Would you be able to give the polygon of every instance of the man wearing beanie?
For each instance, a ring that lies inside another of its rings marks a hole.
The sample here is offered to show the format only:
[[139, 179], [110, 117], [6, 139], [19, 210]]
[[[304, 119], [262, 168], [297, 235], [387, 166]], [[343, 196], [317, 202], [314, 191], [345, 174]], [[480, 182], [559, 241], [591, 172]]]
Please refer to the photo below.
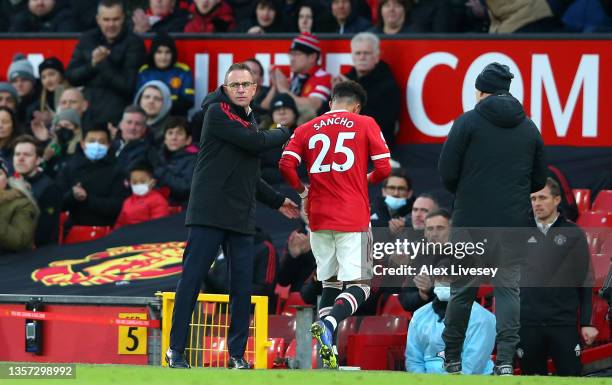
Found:
[[[519, 337], [520, 306], [518, 284], [522, 251], [526, 239], [521, 239], [519, 228], [532, 227], [533, 221], [530, 217], [530, 194], [543, 188], [546, 181], [546, 166], [544, 162], [543, 143], [539, 130], [526, 115], [520, 102], [508, 92], [513, 75], [507, 66], [497, 63], [491, 63], [484, 68], [476, 79], [476, 107], [456, 118], [441, 152], [438, 167], [444, 185], [455, 197], [452, 220], [455, 231], [451, 237], [451, 241], [467, 240], [474, 242], [486, 242], [485, 253], [478, 262], [469, 257], [460, 261], [463, 266], [476, 262], [492, 267], [499, 267], [497, 274], [490, 281], [495, 287], [497, 330], [497, 352], [494, 375], [513, 375], [512, 363]], [[447, 309], [443, 337], [445, 345], [445, 370], [450, 373], [461, 373], [462, 348], [473, 302], [483, 276], [465, 276], [451, 283], [452, 296]]]
[[37, 101], [38, 89], [38, 83], [34, 73], [34, 69], [32, 65], [23, 54], [19, 53], [14, 55], [13, 60], [7, 72], [7, 79], [16, 90], [19, 98], [16, 114], [18, 121], [28, 125]]
[[[289, 52], [291, 73], [293, 74], [289, 80], [279, 69], [275, 69], [271, 75], [271, 87], [270, 92], [274, 93], [287, 93], [292, 96], [299, 110], [303, 113], [309, 112], [316, 115], [319, 112], [324, 112], [327, 108], [327, 103], [330, 97], [331, 91], [331, 75], [322, 69], [317, 63], [321, 53], [320, 41], [313, 34], [303, 33], [293, 39]], [[262, 103], [263, 108], [270, 108], [265, 103], [268, 97]]]
[[17, 91], [10, 83], [6, 82], [0, 82], [0, 107], [6, 107], [12, 110], [12, 111], [16, 111], [17, 106], [18, 102], [18, 95]]

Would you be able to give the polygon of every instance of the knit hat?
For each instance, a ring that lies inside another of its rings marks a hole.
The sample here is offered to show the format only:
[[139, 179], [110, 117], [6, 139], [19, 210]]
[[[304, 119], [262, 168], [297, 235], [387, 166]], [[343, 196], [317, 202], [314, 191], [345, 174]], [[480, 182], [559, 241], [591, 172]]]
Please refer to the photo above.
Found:
[[17, 90], [10, 83], [6, 82], [0, 82], [0, 92], [6, 92], [10, 94], [15, 100], [16, 103], [19, 100]]
[[46, 69], [53, 69], [57, 71], [63, 75], [65, 71], [64, 65], [63, 64], [60, 60], [55, 57], [51, 57], [46, 59], [41, 63], [40, 62], [38, 69], [39, 75], [42, 75], [42, 72]]
[[271, 113], [278, 109], [283, 108], [290, 108], [294, 113], [296, 117], [296, 121], [299, 114], [294, 100], [289, 94], [285, 93], [280, 93], [275, 95], [271, 102]]
[[67, 109], [62, 109], [57, 113], [53, 119], [53, 124], [56, 125], [62, 120], [66, 120], [69, 121], [78, 127], [81, 127], [81, 119], [77, 111], [73, 109], [69, 108]]
[[7, 74], [7, 79], [11, 82], [18, 77], [22, 77], [27, 79], [33, 82], [35, 81], [34, 69], [32, 65], [23, 54], [18, 53], [13, 57], [13, 61], [9, 67]]
[[290, 51], [295, 50], [303, 52], [307, 54], [316, 53], [320, 54], [321, 52], [320, 43], [318, 39], [313, 35], [309, 33], [302, 33], [292, 40], [292, 45], [291, 43]]
[[492, 94], [498, 91], [509, 91], [511, 80], [515, 77], [510, 71], [508, 66], [495, 62], [492, 63], [487, 65], [478, 76], [475, 83], [476, 89], [486, 93]]

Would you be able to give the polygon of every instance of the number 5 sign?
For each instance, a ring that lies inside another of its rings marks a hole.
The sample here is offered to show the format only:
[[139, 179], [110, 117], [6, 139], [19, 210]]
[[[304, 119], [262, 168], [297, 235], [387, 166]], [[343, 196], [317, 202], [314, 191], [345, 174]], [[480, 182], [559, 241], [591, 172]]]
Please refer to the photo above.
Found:
[[[143, 327], [119, 326], [118, 331], [118, 354], [123, 355], [147, 355], [147, 328]], [[123, 319], [132, 319], [147, 320], [147, 313], [119, 313], [118, 318]]]

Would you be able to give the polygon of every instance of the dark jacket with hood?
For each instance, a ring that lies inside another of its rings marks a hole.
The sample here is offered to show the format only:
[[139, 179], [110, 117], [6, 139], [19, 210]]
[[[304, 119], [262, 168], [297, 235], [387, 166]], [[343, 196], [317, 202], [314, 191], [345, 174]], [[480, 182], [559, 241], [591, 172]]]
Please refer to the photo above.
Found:
[[[266, 27], [260, 26], [264, 31], [266, 33], [278, 33], [285, 32], [284, 27], [282, 22], [283, 16], [283, 8], [281, 2], [277, 0], [272, 0], [272, 4], [275, 11], [275, 16], [272, 24]], [[256, 15], [256, 9], [259, 2], [255, 1], [252, 6], [251, 14], [249, 18], [245, 20], [237, 26], [237, 32], [246, 32], [252, 27], [259, 25]]]
[[336, 26], [333, 32], [343, 34], [353, 34], [365, 31], [371, 28], [372, 24], [367, 20], [363, 17], [359, 15], [355, 1], [351, 0], [351, 12], [346, 21], [342, 27], [336, 20]]
[[534, 223], [528, 218], [531, 209], [530, 194], [543, 188], [546, 180], [546, 166], [544, 162], [543, 142], [540, 133], [534, 123], [527, 118], [520, 102], [507, 92], [500, 92], [487, 97], [479, 102], [474, 109], [463, 114], [454, 122], [447, 139], [442, 148], [438, 166], [442, 181], [447, 189], [455, 195], [452, 221], [454, 227], [531, 227]]
[[[73, 52], [72, 57], [66, 71], [65, 76], [72, 85], [77, 87], [84, 86], [84, 95], [87, 100], [93, 101], [89, 107], [95, 123], [119, 122], [124, 108], [131, 103], [138, 71], [145, 59], [145, 50], [143, 40], [131, 32], [130, 33], [124, 25], [123, 30], [113, 43], [108, 42], [99, 28], [87, 32], [83, 34]], [[105, 46], [111, 50], [111, 54], [94, 67], [92, 65], [92, 51], [100, 45]]]
[[379, 125], [387, 143], [392, 148], [395, 142], [395, 132], [401, 109], [400, 100], [401, 91], [388, 65], [380, 60], [371, 72], [359, 78], [354, 66], [346, 76], [350, 79], [359, 83], [367, 91], [367, 102], [361, 113], [373, 117]]
[[73, 18], [70, 8], [66, 7], [61, 1], [56, 1], [55, 6], [49, 14], [40, 17], [33, 14], [26, 8], [16, 15], [10, 28], [9, 32], [44, 33], [67, 32], [71, 32], [76, 31], [76, 26], [74, 25]]
[[255, 234], [255, 217], [256, 199], [277, 210], [285, 199], [260, 178], [260, 153], [281, 145], [287, 141], [293, 132], [287, 128], [258, 131], [253, 113], [247, 114], [244, 109], [232, 103], [221, 87], [207, 96], [203, 103], [204, 117], [200, 145], [195, 168], [186, 218], [186, 226], [207, 226], [247, 234]]
[[548, 230], [546, 234], [535, 227], [526, 241], [527, 245], [527, 252], [522, 271], [520, 296], [521, 300], [521, 326], [575, 326], [578, 321], [581, 326], [591, 326], [592, 290], [589, 273], [590, 255], [586, 237], [582, 229], [559, 214], [557, 219]]
[[186, 205], [189, 197], [196, 157], [196, 154], [184, 149], [170, 152], [164, 144], [159, 151], [149, 153], [149, 159], [154, 168], [154, 174], [158, 187], [166, 187], [170, 189], [169, 201], [170, 205]]
[[[189, 18], [189, 13], [182, 9], [177, 8], [170, 14], [162, 18], [158, 21], [152, 25], [148, 33], [154, 33], [158, 32], [173, 33], [183, 32], [183, 30]], [[147, 14], [150, 14], [150, 10], [146, 10]]]
[[58, 228], [59, 218], [62, 207], [63, 196], [60, 187], [56, 184], [54, 180], [41, 171], [38, 171], [35, 176], [23, 178], [31, 185], [33, 195], [40, 210], [40, 213], [35, 234], [35, 245], [38, 247], [53, 243], [57, 243], [58, 239]]

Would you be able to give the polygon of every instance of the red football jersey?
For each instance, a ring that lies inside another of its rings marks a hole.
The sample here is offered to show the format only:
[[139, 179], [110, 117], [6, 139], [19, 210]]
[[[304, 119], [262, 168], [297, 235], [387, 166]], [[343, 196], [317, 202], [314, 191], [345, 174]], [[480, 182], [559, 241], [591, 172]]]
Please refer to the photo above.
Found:
[[[295, 169], [302, 160], [307, 168], [310, 184], [308, 198], [309, 227], [314, 231], [323, 230], [331, 230], [349, 232], [367, 231], [370, 223], [370, 213], [368, 191], [368, 181], [375, 183], [387, 177], [391, 169], [389, 162], [390, 153], [377, 123], [370, 117], [356, 114], [343, 110], [329, 112], [298, 127], [284, 150], [280, 165], [281, 172], [294, 189], [301, 185]], [[375, 172], [368, 178], [368, 158], [374, 160]]]

